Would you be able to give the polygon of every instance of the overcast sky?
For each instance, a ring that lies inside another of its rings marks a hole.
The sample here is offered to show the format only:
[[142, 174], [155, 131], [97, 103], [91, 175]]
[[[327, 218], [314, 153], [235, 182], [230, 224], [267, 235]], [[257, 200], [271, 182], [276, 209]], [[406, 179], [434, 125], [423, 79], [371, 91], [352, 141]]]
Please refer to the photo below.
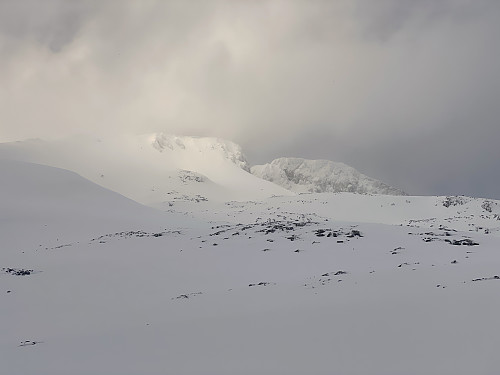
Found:
[[261, 163], [282, 155], [342, 161], [371, 176], [415, 194], [463, 194], [500, 199], [500, 0], [430, 0], [246, 1], [0, 0], [0, 142], [36, 137], [50, 138], [77, 133], [111, 133], [163, 131], [176, 134], [220, 136], [241, 144], [252, 164]]

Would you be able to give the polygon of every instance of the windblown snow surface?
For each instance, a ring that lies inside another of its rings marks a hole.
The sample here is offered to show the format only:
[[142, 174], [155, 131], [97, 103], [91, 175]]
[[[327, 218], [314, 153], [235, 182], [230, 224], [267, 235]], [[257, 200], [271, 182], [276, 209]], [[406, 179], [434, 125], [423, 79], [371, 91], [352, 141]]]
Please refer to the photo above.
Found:
[[326, 160], [309, 160], [301, 158], [282, 157], [274, 160], [270, 163], [262, 165], [256, 165], [251, 168], [251, 173], [262, 179], [270, 181], [289, 190], [296, 192], [313, 192], [317, 193], [328, 192], [350, 192], [364, 194], [407, 195], [403, 191], [385, 184], [379, 181], [362, 174], [353, 168], [345, 164]]
[[499, 201], [461, 197], [430, 197], [363, 195], [347, 193], [271, 197], [244, 201], [181, 201], [163, 211], [145, 207], [66, 170], [0, 159], [0, 361], [2, 373], [15, 375], [38, 374], [186, 374], [232, 375], [237, 374], [377, 374], [496, 375], [500, 366], [500, 326], [498, 322], [500, 282], [500, 205]]

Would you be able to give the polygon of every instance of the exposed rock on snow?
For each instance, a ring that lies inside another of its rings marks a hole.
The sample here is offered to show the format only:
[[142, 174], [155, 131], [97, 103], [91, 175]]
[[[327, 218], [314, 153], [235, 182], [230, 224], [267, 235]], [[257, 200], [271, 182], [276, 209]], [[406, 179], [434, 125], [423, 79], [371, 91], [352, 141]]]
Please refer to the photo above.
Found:
[[202, 292], [193, 292], [195, 293], [182, 294], [176, 297], [170, 299], [175, 300], [181, 300], [188, 299], [192, 297], [197, 296], [202, 294]]
[[345, 192], [378, 194], [391, 195], [407, 195], [403, 191], [385, 184], [379, 181], [362, 174], [353, 168], [342, 163], [325, 160], [310, 160], [299, 158], [288, 158], [283, 157], [274, 160], [270, 163], [262, 165], [256, 165], [251, 168], [251, 173], [259, 177], [277, 184], [285, 188], [295, 192], [312, 192], [316, 193], [325, 192]]
[[34, 341], [30, 340], [26, 340], [20, 343], [19, 347], [32, 346], [36, 345], [37, 344], [42, 343], [42, 341]]
[[473, 282], [478, 281], [496, 280], [500, 280], [500, 276], [496, 275], [492, 277], [486, 277], [474, 279], [472, 280]]
[[197, 182], [201, 183], [206, 181], [207, 179], [206, 177], [198, 173], [190, 171], [184, 170], [180, 170], [178, 174], [179, 178], [182, 182], [186, 184], [192, 182]]
[[5, 273], [18, 276], [22, 276], [31, 275], [34, 271], [35, 270], [29, 269], [25, 269], [7, 268], [2, 268], [2, 271]]
[[454, 206], [463, 205], [469, 202], [471, 200], [467, 197], [459, 196], [446, 196], [443, 201], [442, 205], [447, 208], [451, 206]]
[[463, 245], [468, 246], [474, 246], [479, 245], [478, 243], [473, 241], [473, 240], [466, 238], [465, 239], [457, 240], [445, 240], [445, 242], [447, 242], [450, 244], [459, 246]]

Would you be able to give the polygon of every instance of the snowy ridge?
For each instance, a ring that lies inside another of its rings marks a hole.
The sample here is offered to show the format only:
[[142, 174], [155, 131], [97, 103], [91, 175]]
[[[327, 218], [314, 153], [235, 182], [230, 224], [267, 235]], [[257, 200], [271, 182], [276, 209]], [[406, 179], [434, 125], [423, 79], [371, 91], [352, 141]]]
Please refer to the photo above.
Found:
[[32, 140], [0, 144], [0, 159], [4, 158], [42, 164], [74, 171], [87, 179], [104, 187], [117, 192], [140, 203], [159, 208], [164, 208], [185, 201], [203, 202], [209, 200], [219, 201], [260, 199], [276, 195], [288, 195], [292, 193], [267, 181], [258, 178], [249, 173], [249, 167], [240, 147], [232, 142], [212, 137], [175, 136], [160, 133], [140, 135], [119, 135], [107, 138], [98, 138], [79, 136], [54, 141]]
[[262, 165], [256, 165], [251, 168], [251, 173], [258, 177], [274, 183], [287, 189], [298, 193], [307, 192], [315, 193], [330, 192], [348, 192], [364, 194], [407, 195], [403, 191], [385, 184], [379, 181], [362, 174], [353, 168], [342, 163], [325, 160], [311, 160], [300, 158], [283, 157], [274, 160], [270, 163]]
[[180, 202], [192, 201], [198, 203], [208, 201], [252, 200], [275, 196], [289, 196], [299, 192], [345, 192], [404, 195], [402, 191], [363, 175], [347, 165], [324, 160], [308, 160], [296, 158], [281, 158], [265, 165], [250, 167], [240, 146], [230, 141], [214, 137], [179, 136], [162, 133], [140, 135], [117, 135], [106, 138], [79, 136], [53, 141], [33, 140], [0, 144], [0, 158], [5, 158], [47, 165], [73, 171], [91, 181], [143, 204], [159, 208], [166, 208]]

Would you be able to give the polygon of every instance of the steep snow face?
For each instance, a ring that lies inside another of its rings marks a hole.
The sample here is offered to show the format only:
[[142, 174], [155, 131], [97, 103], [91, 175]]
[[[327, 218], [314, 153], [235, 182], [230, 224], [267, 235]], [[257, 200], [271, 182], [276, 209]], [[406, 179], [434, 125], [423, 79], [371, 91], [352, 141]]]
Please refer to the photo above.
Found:
[[353, 168], [342, 163], [334, 162], [326, 160], [310, 160], [299, 158], [278, 158], [267, 164], [263, 165], [256, 165], [251, 168], [251, 173], [258, 177], [272, 182], [289, 190], [296, 192], [312, 192], [316, 193], [327, 192], [349, 192], [365, 194], [402, 195], [407, 195], [403, 191], [385, 184], [360, 173]]
[[112, 190], [143, 204], [159, 208], [169, 207], [180, 202], [191, 201], [200, 203], [209, 200], [219, 201], [260, 199], [275, 195], [288, 195], [292, 193], [276, 185], [258, 178], [247, 172], [250, 168], [239, 146], [231, 142], [216, 138], [179, 137], [160, 133], [136, 136], [124, 135], [101, 139], [79, 136], [52, 142], [37, 140], [0, 144], [0, 157], [48, 165], [73, 171], [95, 183]]
[[218, 154], [224, 159], [232, 162], [245, 171], [250, 172], [250, 168], [240, 146], [233, 142], [218, 138], [210, 137], [193, 137], [169, 135], [162, 133], [153, 135], [152, 146], [161, 152], [162, 152], [169, 148], [171, 151], [178, 150], [185, 150], [193, 152], [198, 152], [203, 154], [212, 153]]

